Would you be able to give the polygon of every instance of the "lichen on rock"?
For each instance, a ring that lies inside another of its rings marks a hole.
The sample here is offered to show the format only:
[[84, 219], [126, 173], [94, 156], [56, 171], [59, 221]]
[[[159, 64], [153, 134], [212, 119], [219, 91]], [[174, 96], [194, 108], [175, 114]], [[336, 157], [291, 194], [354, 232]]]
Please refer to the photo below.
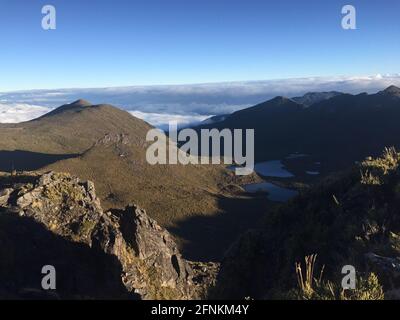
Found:
[[[40, 275], [40, 270], [34, 274], [30, 274], [33, 270], [22, 265], [46, 265], [52, 261], [56, 264], [61, 284], [56, 294], [61, 298], [104, 298], [179, 299], [194, 299], [203, 297], [207, 288], [201, 281], [193, 281], [195, 274], [191, 265], [182, 257], [172, 236], [154, 220], [147, 216], [146, 212], [135, 205], [130, 205], [122, 210], [112, 210], [104, 212], [96, 195], [94, 183], [63, 173], [50, 172], [45, 174], [29, 173], [13, 178], [9, 177], [0, 183], [0, 218], [7, 222], [0, 227], [0, 243], [6, 243], [9, 248], [0, 250], [0, 279], [9, 274], [7, 285], [0, 284], [0, 296], [23, 298], [23, 293], [28, 291], [41, 292], [40, 281], [36, 281]], [[20, 237], [16, 234], [9, 236], [13, 232], [6, 227], [7, 223], [24, 229]], [[26, 252], [40, 252], [37, 256], [23, 256], [17, 251], [20, 246], [26, 247]], [[23, 233], [29, 244], [20, 243]], [[71, 264], [73, 268], [57, 267]], [[17, 270], [23, 271], [24, 275], [18, 274]]]

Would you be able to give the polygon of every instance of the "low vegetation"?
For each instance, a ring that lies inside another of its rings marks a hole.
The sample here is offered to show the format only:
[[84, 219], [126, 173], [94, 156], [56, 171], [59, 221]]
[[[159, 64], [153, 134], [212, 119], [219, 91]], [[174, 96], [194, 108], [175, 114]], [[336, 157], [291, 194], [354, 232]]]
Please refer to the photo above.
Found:
[[[0, 171], [9, 171], [14, 168], [20, 171], [38, 171], [43, 173], [49, 171], [66, 172], [94, 182], [102, 205], [106, 210], [112, 208], [123, 208], [130, 203], [136, 203], [147, 210], [153, 219], [172, 232], [177, 239], [186, 257], [206, 261], [220, 259], [224, 252], [240, 233], [256, 225], [262, 214], [262, 207], [252, 206], [251, 216], [244, 216], [241, 211], [247, 208], [248, 201], [237, 201], [235, 190], [240, 190], [239, 183], [258, 181], [256, 176], [246, 177], [239, 181], [234, 174], [222, 165], [205, 166], [197, 165], [159, 165], [153, 166], [147, 163], [145, 154], [147, 149], [146, 134], [152, 127], [147, 123], [122, 110], [109, 105], [93, 105], [86, 101], [81, 100], [65, 105], [38, 119], [24, 123], [0, 125]], [[54, 197], [62, 196], [61, 190], [52, 190]], [[215, 227], [215, 220], [221, 221], [223, 228]], [[69, 195], [73, 197], [73, 189]]]
[[[252, 231], [242, 237], [231, 249], [222, 265], [218, 284], [216, 290], [221, 297], [241, 297], [276, 298], [289, 297], [297, 299], [370, 299], [395, 298], [397, 293], [400, 250], [400, 169], [400, 154], [393, 148], [387, 148], [379, 159], [368, 158], [349, 171], [333, 175], [300, 196], [266, 215], [261, 230]], [[342, 269], [346, 265], [355, 266], [358, 282], [356, 290], [341, 291]], [[242, 274], [247, 284], [241, 283], [237, 285], [232, 282], [233, 273]], [[305, 268], [298, 263], [307, 256]]]
[[356, 289], [345, 289], [331, 281], [323, 279], [323, 266], [317, 278], [314, 275], [314, 269], [317, 256], [316, 254], [305, 257], [305, 271], [303, 272], [301, 263], [295, 263], [296, 273], [299, 287], [290, 291], [286, 295], [286, 299], [305, 300], [380, 300], [384, 299], [384, 294], [383, 289], [379, 282], [378, 278], [375, 273], [369, 273], [366, 278], [359, 276], [356, 280]]

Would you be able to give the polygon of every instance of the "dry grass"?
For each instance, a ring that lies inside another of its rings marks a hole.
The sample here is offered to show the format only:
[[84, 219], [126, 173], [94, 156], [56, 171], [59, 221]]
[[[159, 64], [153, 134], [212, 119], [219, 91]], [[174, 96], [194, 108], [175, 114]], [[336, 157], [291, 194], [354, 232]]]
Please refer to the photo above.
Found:
[[[61, 172], [67, 172], [85, 179], [93, 181], [104, 208], [121, 208], [132, 202], [144, 208], [152, 218], [156, 219], [163, 227], [178, 228], [183, 222], [196, 217], [213, 217], [226, 212], [226, 208], [221, 207], [221, 199], [233, 197], [228, 186], [246, 182], [258, 181], [255, 176], [239, 179], [222, 165], [158, 165], [152, 166], [147, 163], [145, 156], [147, 144], [146, 135], [151, 126], [143, 121], [132, 116], [128, 113], [108, 105], [100, 105], [67, 110], [26, 123], [0, 126], [0, 150], [21, 150], [46, 154], [80, 154], [80, 156], [54, 162], [41, 169], [41, 171], [55, 170]], [[127, 136], [128, 143], [108, 143], [104, 136]], [[232, 226], [227, 223], [227, 229]]]

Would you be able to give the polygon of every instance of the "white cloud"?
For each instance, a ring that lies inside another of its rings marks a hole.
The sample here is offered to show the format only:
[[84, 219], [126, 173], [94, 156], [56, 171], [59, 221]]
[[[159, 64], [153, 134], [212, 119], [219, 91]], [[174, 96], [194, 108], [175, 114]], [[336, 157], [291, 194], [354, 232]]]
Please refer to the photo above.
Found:
[[[338, 91], [355, 94], [363, 92], [374, 93], [392, 85], [400, 86], [400, 74], [379, 74], [362, 76], [314, 77], [286, 79], [214, 83], [182, 85], [140, 86], [114, 87], [89, 89], [91, 88], [48, 90], [36, 90], [0, 93], [0, 104], [7, 105], [28, 105], [41, 106], [47, 108], [54, 108], [81, 98], [88, 100], [95, 104], [104, 103], [112, 104], [126, 110], [133, 112], [155, 126], [162, 126], [170, 119], [176, 119], [181, 122], [190, 123], [204, 117], [213, 115], [230, 113], [267, 100], [279, 95], [290, 97], [299, 96], [311, 91]], [[26, 118], [11, 108], [9, 116], [9, 120], [29, 119], [36, 112], [26, 107]], [[5, 114], [0, 114], [0, 122], [4, 122]], [[37, 110], [39, 115], [41, 110]]]
[[149, 123], [156, 127], [166, 130], [168, 129], [168, 125], [170, 121], [176, 121], [179, 127], [186, 126], [192, 124], [196, 124], [208, 118], [208, 116], [200, 115], [187, 115], [167, 114], [153, 113], [149, 113], [138, 111], [129, 111], [132, 115]]
[[0, 103], [0, 123], [17, 123], [31, 120], [41, 116], [51, 110], [50, 108], [34, 105], [25, 104], [11, 103], [3, 104], [5, 103]]

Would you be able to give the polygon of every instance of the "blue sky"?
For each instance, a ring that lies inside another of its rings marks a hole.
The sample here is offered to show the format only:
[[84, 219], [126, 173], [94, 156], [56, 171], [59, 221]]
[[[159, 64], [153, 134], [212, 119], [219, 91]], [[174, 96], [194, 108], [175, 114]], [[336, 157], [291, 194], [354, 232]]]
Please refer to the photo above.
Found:
[[[28, 0], [0, 0], [0, 91], [35, 89], [120, 86], [133, 85], [175, 84], [323, 76], [384, 74], [400, 72], [399, 54], [400, 50], [400, 0], [362, 1], [282, 0], [278, 1], [232, 0], [147, 0], [138, 1], [48, 0], [44, 1]], [[46, 4], [53, 4], [57, 10], [57, 30], [45, 31], [41, 28], [41, 7]], [[341, 7], [346, 4], [353, 4], [357, 10], [357, 30], [342, 30], [341, 25]]]

